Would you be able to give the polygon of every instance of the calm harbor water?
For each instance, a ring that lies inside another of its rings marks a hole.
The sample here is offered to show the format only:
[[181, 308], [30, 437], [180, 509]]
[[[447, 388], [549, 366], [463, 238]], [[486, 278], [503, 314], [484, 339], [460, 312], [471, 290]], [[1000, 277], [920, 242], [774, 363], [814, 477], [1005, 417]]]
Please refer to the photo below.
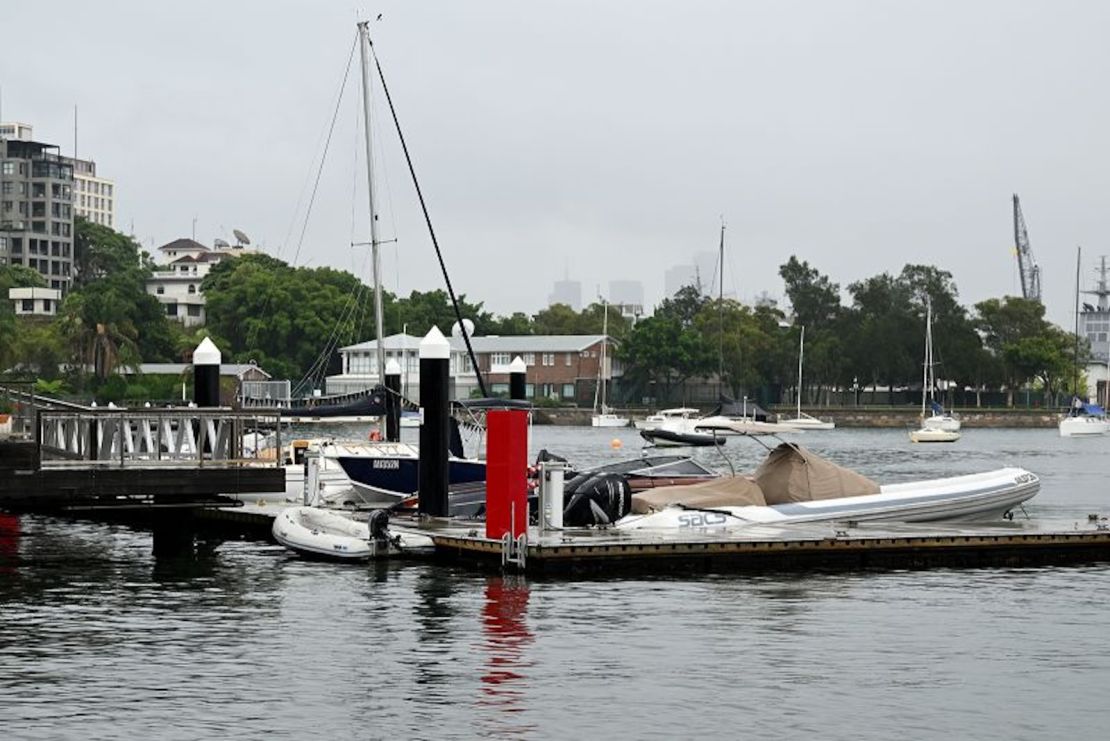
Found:
[[[500, 577], [417, 564], [336, 565], [302, 561], [263, 541], [205, 541], [194, 560], [155, 561], [147, 532], [98, 523], [0, 515], [0, 727], [5, 738], [289, 738], [646, 737], [999, 738], [1104, 738], [1110, 714], [1106, 704], [1110, 667], [1110, 565], [1045, 569], [904, 571], [570, 581]], [[883, 481], [968, 472], [1006, 464], [1022, 465], [1042, 476], [1042, 492], [1026, 508], [1033, 521], [1068, 528], [1094, 511], [1110, 515], [1110, 440], [1060, 440], [1054, 430], [969, 430], [955, 446], [912, 446], [901, 431], [842, 430], [804, 435], [803, 444]], [[534, 442], [586, 464], [625, 457], [639, 449], [635, 432], [537, 427]], [[755, 443], [732, 440], [726, 449], [739, 468], [749, 468], [761, 456]], [[608, 447], [613, 436], [625, 440], [622, 452]], [[703, 450], [698, 456], [719, 464], [717, 453]]]

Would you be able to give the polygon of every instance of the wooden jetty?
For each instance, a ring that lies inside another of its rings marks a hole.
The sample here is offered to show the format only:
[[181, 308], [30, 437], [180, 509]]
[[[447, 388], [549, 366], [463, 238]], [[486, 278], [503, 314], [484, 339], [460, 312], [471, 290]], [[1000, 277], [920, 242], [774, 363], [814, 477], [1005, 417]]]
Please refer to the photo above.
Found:
[[164, 508], [189, 509], [236, 505], [229, 495], [258, 492], [285, 492], [285, 472], [279, 455], [267, 460], [244, 454], [242, 440], [247, 430], [268, 429], [280, 434], [280, 417], [270, 412], [239, 412], [228, 409], [184, 407], [132, 409], [85, 407], [6, 388], [6, 398], [17, 404], [12, 426], [0, 439], [0, 508], [15, 512], [43, 512]]

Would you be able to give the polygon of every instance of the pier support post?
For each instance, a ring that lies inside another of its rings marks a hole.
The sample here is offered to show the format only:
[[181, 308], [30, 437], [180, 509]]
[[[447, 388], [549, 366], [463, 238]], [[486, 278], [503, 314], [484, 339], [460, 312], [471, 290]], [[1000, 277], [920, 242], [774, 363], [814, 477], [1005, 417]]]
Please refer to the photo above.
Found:
[[520, 356], [516, 356], [513, 360], [509, 367], [510, 387], [510, 398], [514, 400], [526, 400], [526, 365]]
[[198, 408], [216, 407], [220, 406], [219, 380], [222, 357], [220, 350], [209, 338], [204, 338], [194, 351], [193, 356], [194, 384], [194, 402]]
[[419, 511], [423, 514], [436, 517], [445, 517], [449, 514], [448, 501], [449, 471], [448, 467], [449, 423], [449, 370], [450, 344], [437, 327], [433, 326], [419, 346], [420, 370], [420, 400], [422, 408], [422, 422], [419, 435], [418, 495], [419, 499]]
[[193, 514], [186, 510], [161, 510], [155, 514], [153, 522], [153, 554], [156, 558], [161, 557], [171, 558], [190, 557], [195, 553], [195, 526]]
[[401, 366], [395, 359], [391, 359], [386, 363], [384, 380], [387, 391], [385, 399], [386, 416], [385, 440], [396, 443], [400, 439], [401, 383]]

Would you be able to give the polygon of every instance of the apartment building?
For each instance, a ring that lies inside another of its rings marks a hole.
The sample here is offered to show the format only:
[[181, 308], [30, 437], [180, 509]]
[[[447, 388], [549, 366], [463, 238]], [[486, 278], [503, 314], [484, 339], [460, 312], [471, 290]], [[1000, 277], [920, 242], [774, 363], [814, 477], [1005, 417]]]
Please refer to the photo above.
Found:
[[0, 262], [23, 265], [39, 272], [47, 281], [50, 288], [64, 292], [71, 286], [73, 271], [73, 165], [60, 155], [59, 146], [36, 141], [31, 138], [31, 127], [25, 124], [0, 124]]

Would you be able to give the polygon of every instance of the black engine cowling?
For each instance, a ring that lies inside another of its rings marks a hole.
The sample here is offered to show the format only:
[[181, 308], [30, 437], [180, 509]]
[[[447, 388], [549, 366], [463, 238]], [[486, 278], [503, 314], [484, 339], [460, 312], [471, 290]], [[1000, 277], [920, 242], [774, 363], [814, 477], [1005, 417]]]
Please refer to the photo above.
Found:
[[573, 487], [568, 485], [565, 490], [565, 503], [563, 517], [564, 526], [577, 527], [595, 525], [610, 525], [630, 513], [632, 493], [628, 483], [621, 474], [607, 473], [589, 477], [580, 482], [573, 482]]

